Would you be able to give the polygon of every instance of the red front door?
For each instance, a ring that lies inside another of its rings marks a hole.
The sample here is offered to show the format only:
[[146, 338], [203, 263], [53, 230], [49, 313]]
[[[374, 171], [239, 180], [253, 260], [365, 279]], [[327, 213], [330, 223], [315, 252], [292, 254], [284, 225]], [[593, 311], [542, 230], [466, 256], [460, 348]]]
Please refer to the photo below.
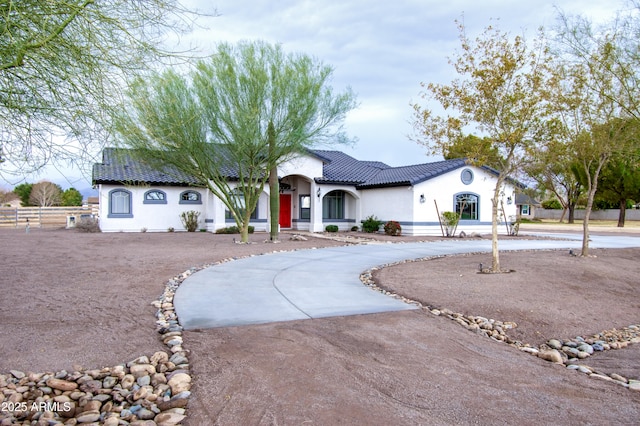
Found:
[[280, 205], [279, 220], [279, 224], [281, 228], [291, 228], [291, 194], [280, 194]]

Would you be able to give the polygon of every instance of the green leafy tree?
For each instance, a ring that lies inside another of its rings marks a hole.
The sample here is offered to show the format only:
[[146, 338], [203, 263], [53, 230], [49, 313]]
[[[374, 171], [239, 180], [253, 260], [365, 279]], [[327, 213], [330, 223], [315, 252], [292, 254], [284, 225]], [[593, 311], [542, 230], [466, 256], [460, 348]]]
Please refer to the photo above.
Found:
[[480, 137], [471, 135], [462, 135], [454, 140], [452, 144], [443, 147], [443, 156], [446, 160], [460, 158], [467, 158], [479, 164], [483, 164], [499, 170], [504, 160], [501, 156], [497, 147], [489, 137]]
[[526, 174], [536, 182], [538, 189], [553, 194], [563, 210], [560, 220], [561, 223], [568, 212], [568, 223], [575, 223], [575, 209], [583, 190], [583, 185], [576, 175], [575, 170], [576, 162], [567, 145], [551, 138], [547, 143], [537, 144], [529, 149], [530, 161], [526, 162], [523, 167]]
[[72, 187], [62, 192], [60, 202], [60, 206], [81, 206], [83, 201], [83, 197], [81, 193], [77, 190]]
[[16, 186], [13, 191], [15, 193], [18, 195], [21, 201], [21, 206], [26, 207], [31, 205], [29, 201], [33, 186], [33, 184], [29, 183], [24, 183]]
[[583, 226], [582, 256], [589, 256], [589, 222], [601, 172], [610, 160], [619, 154], [625, 155], [632, 145], [634, 122], [640, 119], [640, 110], [636, 104], [639, 93], [637, 73], [633, 66], [634, 59], [628, 55], [629, 40], [619, 33], [617, 24], [595, 35], [585, 20], [573, 20], [563, 17], [559, 40], [565, 56], [563, 63], [556, 67], [555, 81], [549, 85], [549, 100], [554, 116], [552, 137], [566, 144], [575, 161], [573, 168], [575, 174], [580, 177], [587, 196]]
[[[497, 178], [492, 200], [492, 272], [500, 271], [498, 244], [498, 212], [505, 179], [514, 175], [526, 158], [526, 149], [537, 140], [539, 131], [546, 112], [542, 95], [548, 72], [547, 67], [551, 59], [540, 38], [531, 46], [520, 36], [512, 37], [490, 26], [474, 41], [469, 39], [462, 24], [458, 23], [462, 51], [450, 60], [460, 78], [448, 84], [423, 84], [425, 91], [420, 95], [428, 102], [438, 102], [446, 112], [446, 115], [436, 115], [430, 109], [419, 104], [414, 104], [416, 141], [426, 146], [435, 154], [447, 152], [464, 138], [464, 128], [474, 127], [484, 136], [471, 141], [478, 144], [475, 151], [481, 153], [497, 152], [499, 174]], [[480, 165], [485, 164], [482, 160], [470, 159], [472, 163]], [[492, 145], [486, 145], [487, 139]]]
[[[328, 85], [333, 69], [304, 54], [285, 54], [281, 47], [262, 42], [244, 42], [234, 45], [222, 43], [210, 60], [201, 60], [187, 78], [171, 70], [137, 79], [129, 92], [129, 105], [115, 119], [117, 131], [125, 146], [132, 148], [139, 158], [156, 166], [193, 176], [223, 202], [241, 230], [241, 241], [248, 242], [248, 229], [251, 214], [255, 209], [272, 170], [315, 144], [347, 141], [341, 122], [347, 112], [355, 106], [354, 96], [350, 90], [336, 95]], [[279, 192], [275, 184], [270, 191], [275, 198]]]
[[109, 111], [117, 104], [124, 81], [170, 56], [159, 47], [170, 34], [183, 32], [189, 28], [188, 13], [177, 0], [104, 1], [86, 0], [22, 0], [0, 2], [0, 159], [6, 163], [0, 171], [19, 175], [38, 169], [51, 161], [71, 161], [82, 164], [82, 159], [90, 155], [98, 141], [106, 140], [102, 132], [110, 130]]
[[636, 152], [635, 155], [616, 155], [606, 164], [601, 173], [598, 193], [596, 195], [596, 200], [605, 201], [617, 206], [620, 211], [617, 226], [624, 227], [626, 216], [626, 209], [629, 200], [636, 200], [640, 199], [640, 152]]

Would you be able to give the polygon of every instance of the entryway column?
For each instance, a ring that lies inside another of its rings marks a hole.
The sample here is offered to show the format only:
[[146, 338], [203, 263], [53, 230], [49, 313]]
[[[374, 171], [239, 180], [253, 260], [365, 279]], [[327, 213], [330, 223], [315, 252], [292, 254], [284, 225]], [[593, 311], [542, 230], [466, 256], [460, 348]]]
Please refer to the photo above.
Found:
[[311, 200], [310, 223], [310, 232], [323, 232], [322, 213], [322, 197], [325, 195], [322, 188], [318, 185], [312, 179], [310, 188], [311, 190]]

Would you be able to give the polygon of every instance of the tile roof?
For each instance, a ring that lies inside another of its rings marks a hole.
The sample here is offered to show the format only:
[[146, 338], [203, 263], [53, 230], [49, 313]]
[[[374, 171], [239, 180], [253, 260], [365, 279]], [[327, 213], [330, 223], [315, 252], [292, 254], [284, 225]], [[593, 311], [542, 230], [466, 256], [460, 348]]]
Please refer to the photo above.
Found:
[[[400, 167], [392, 167], [382, 162], [376, 161], [360, 161], [340, 151], [326, 150], [310, 150], [309, 153], [323, 161], [323, 176], [315, 179], [317, 183], [353, 185], [360, 189], [414, 185], [464, 166], [466, 164], [464, 159], [447, 160]], [[144, 183], [158, 185], [197, 185], [202, 184], [193, 177], [169, 168], [158, 170], [133, 158], [126, 149], [105, 148], [103, 152], [103, 161], [93, 165], [93, 183], [128, 183], [135, 184]], [[237, 178], [237, 173], [229, 167], [225, 172], [230, 179]]]
[[159, 170], [149, 165], [134, 159], [130, 154], [128, 150], [112, 148], [104, 148], [102, 162], [93, 165], [92, 176], [93, 183], [122, 183], [139, 184], [144, 183], [148, 184], [178, 186], [189, 185], [198, 185], [199, 183], [196, 179], [179, 171], [169, 167]]

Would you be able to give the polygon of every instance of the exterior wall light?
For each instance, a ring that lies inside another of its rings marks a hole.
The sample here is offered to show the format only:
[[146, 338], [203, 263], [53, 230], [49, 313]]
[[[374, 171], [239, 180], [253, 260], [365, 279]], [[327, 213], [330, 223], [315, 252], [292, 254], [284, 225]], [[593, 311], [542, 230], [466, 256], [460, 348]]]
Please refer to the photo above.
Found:
[[321, 194], [321, 190], [319, 187], [316, 192], [317, 197], [320, 198]]
[[419, 198], [419, 202], [421, 203], [425, 203], [426, 199], [424, 194], [421, 194]]

